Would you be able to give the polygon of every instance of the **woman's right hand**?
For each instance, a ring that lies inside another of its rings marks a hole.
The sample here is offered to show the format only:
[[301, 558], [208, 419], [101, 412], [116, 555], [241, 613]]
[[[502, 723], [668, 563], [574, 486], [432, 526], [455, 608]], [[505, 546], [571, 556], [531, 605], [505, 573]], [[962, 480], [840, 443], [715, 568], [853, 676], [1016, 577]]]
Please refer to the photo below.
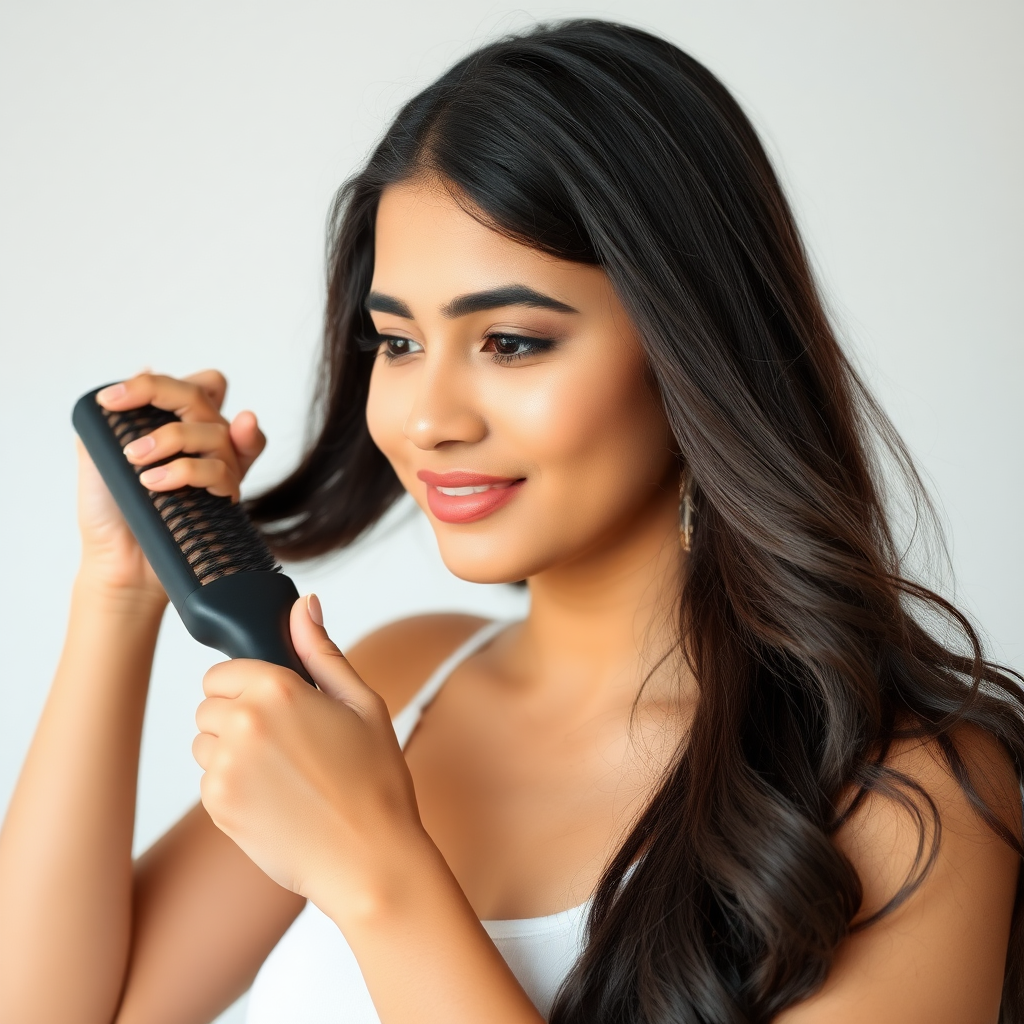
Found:
[[[96, 399], [106, 410], [121, 411], [149, 404], [175, 413], [182, 422], [168, 424], [133, 442], [124, 450], [127, 460], [139, 468], [181, 453], [181, 457], [142, 475], [142, 481], [151, 491], [169, 491], [187, 485], [206, 488], [212, 493], [238, 500], [241, 481], [266, 444], [253, 412], [242, 411], [230, 423], [220, 413], [227, 386], [224, 376], [215, 370], [208, 370], [180, 379], [148, 373], [140, 374], [100, 392]], [[124, 520], [119, 509], [80, 441], [79, 445], [78, 517], [82, 540], [82, 574], [99, 587], [166, 601], [166, 595]]]

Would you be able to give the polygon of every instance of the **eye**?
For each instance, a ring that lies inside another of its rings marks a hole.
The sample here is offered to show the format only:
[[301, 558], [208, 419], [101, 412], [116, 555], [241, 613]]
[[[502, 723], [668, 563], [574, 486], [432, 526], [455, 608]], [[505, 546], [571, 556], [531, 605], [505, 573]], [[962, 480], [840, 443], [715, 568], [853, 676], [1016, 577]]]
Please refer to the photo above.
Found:
[[505, 363], [510, 363], [516, 360], [548, 351], [554, 347], [555, 341], [551, 339], [511, 334], [495, 334], [488, 335], [482, 351], [492, 353], [496, 362]]
[[410, 354], [423, 351], [422, 345], [410, 339], [392, 336], [381, 336], [380, 341], [380, 353], [390, 360], [394, 360]]

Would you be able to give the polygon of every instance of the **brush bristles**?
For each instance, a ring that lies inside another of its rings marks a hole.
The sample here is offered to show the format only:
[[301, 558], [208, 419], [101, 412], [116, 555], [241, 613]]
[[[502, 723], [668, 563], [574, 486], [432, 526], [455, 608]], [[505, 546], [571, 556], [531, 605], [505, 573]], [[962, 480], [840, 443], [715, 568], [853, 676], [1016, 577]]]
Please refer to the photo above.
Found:
[[[247, 571], [276, 571], [280, 569], [267, 545], [238, 504], [233, 504], [230, 498], [214, 496], [204, 489], [186, 487], [168, 492], [147, 492], [175, 542], [186, 558], [200, 584], [206, 584], [224, 576]], [[120, 412], [104, 411], [105, 418], [122, 449], [132, 441], [178, 419], [173, 413], [149, 406]], [[135, 467], [137, 474], [163, 461], [143, 467]]]

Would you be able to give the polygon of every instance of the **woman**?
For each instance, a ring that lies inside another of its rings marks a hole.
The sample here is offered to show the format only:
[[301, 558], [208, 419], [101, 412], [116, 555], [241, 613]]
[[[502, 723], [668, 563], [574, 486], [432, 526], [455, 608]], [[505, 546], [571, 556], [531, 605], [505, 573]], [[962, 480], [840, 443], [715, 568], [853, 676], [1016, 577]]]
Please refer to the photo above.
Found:
[[[257, 662], [225, 662], [206, 674], [194, 753], [205, 772], [199, 805], [131, 868], [130, 850], [139, 736], [149, 666], [165, 598], [88, 461], [81, 466], [82, 559], [64, 656], [6, 822], [0, 852], [1, 1017], [20, 1021], [209, 1021], [255, 979], [250, 1020], [661, 1022], [1019, 1021], [1024, 1013], [1018, 874], [1021, 853], [1022, 700], [1013, 677], [982, 660], [974, 630], [953, 607], [900, 575], [875, 463], [884, 449], [914, 478], [904, 451], [835, 344], [781, 189], [748, 120], [710, 72], [664, 41], [622, 26], [576, 21], [496, 43], [462, 61], [403, 109], [363, 171], [342, 190], [335, 210], [318, 437], [296, 472], [249, 507], [282, 557], [308, 557], [351, 543], [407, 489], [430, 517], [447, 567], [470, 581], [530, 583], [530, 615], [514, 625], [443, 614], [393, 623], [341, 655], [326, 635], [315, 596], [292, 609], [292, 638], [319, 691], [286, 670]], [[111, 410], [153, 402], [182, 416], [127, 451], [145, 481], [155, 492], [189, 484], [231, 497], [264, 442], [252, 413], [222, 419], [223, 378], [209, 371], [183, 381], [142, 374], [100, 396]]]

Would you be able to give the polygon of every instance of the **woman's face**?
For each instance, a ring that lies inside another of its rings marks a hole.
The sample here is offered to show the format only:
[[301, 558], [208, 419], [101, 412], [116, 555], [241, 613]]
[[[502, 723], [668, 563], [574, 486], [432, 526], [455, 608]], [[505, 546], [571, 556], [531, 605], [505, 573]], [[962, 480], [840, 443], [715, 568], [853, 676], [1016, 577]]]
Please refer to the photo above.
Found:
[[367, 304], [382, 342], [372, 374], [366, 418], [373, 439], [432, 523], [444, 562], [455, 575], [475, 582], [508, 582], [576, 561], [623, 542], [645, 510], [675, 502], [676, 478], [670, 433], [658, 398], [648, 378], [639, 341], [605, 273], [599, 268], [558, 260], [506, 238], [469, 216], [438, 182], [422, 178], [385, 190], [377, 216], [374, 276]]

